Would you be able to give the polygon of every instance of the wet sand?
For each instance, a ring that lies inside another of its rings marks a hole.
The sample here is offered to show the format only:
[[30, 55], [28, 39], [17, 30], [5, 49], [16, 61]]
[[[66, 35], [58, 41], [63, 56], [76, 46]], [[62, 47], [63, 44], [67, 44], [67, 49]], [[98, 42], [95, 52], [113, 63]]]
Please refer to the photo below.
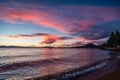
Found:
[[114, 59], [110, 59], [106, 67], [103, 68], [99, 70], [93, 71], [95, 72], [88, 73], [82, 76], [80, 76], [72, 80], [120, 80], [120, 59], [116, 58]]
[[109, 74], [98, 80], [120, 80], [120, 69], [118, 70], [116, 70], [116, 71]]
[[119, 61], [117, 70], [109, 74], [104, 76], [103, 78], [99, 79], [100, 80], [120, 80], [120, 63]]

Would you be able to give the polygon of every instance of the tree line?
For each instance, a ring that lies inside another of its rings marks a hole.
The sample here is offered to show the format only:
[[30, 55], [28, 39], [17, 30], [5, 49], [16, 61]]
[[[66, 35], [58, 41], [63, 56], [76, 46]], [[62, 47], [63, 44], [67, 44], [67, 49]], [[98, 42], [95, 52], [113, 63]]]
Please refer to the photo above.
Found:
[[120, 46], [120, 33], [117, 29], [116, 32], [112, 32], [111, 35], [110, 35], [108, 40], [107, 43], [106, 43], [101, 46], [105, 47], [112, 48], [118, 48], [116, 47]]

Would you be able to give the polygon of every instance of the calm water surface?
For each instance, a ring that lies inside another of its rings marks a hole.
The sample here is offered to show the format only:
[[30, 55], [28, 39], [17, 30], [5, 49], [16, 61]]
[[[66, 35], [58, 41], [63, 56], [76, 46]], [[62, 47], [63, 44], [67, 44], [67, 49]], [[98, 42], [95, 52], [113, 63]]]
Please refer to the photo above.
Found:
[[85, 65], [92, 64], [94, 62], [99, 61], [105, 59], [109, 57], [108, 52], [109, 51], [105, 51], [97, 49], [57, 49], [51, 48], [53, 49], [41, 48], [0, 48], [0, 80], [5, 80], [3, 79], [10, 80], [20, 80], [28, 78], [37, 77], [35, 76], [40, 76], [57, 73], [57, 72], [61, 72], [63, 71], [72, 69], [85, 66]]

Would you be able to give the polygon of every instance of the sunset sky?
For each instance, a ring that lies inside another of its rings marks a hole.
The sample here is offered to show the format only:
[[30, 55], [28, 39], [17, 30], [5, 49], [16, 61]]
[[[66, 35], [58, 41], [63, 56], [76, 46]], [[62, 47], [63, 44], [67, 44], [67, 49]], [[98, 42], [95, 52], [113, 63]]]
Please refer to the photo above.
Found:
[[120, 1], [118, 0], [0, 0], [0, 46], [31, 46], [41, 47], [46, 46], [53, 46], [57, 47], [62, 46], [72, 46], [83, 45], [89, 43], [93, 43], [100, 44], [105, 42], [112, 31], [119, 30], [120, 30]]

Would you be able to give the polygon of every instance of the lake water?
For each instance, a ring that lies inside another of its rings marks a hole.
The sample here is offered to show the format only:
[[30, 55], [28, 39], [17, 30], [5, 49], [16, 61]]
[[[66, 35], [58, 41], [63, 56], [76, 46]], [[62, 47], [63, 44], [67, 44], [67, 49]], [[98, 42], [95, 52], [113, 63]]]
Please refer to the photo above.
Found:
[[34, 77], [47, 75], [49, 74], [53, 74], [58, 72], [62, 72], [66, 70], [69, 70], [74, 69], [80, 67], [87, 66], [85, 65], [92, 64], [94, 62], [95, 62], [106, 59], [109, 57], [108, 51], [105, 51], [97, 49], [78, 49], [72, 48], [66, 49], [54, 48], [48, 49], [50, 48], [0, 48], [0, 80], [20, 80]]

